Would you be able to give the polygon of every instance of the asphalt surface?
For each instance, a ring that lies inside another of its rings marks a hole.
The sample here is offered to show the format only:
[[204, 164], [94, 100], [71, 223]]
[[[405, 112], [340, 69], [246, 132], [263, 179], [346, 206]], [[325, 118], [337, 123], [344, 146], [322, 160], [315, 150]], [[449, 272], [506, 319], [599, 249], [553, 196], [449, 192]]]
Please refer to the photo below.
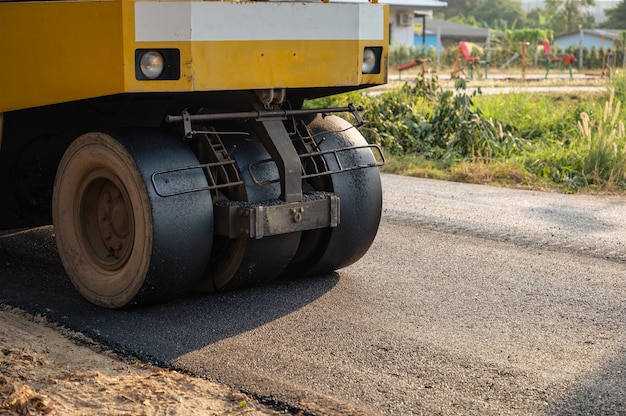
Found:
[[16, 305], [88, 335], [118, 351], [220, 381], [270, 401], [317, 414], [518, 414], [549, 415], [626, 414], [626, 216], [626, 197], [571, 195], [514, 190], [383, 175], [384, 211], [379, 233], [370, 251], [361, 261], [335, 273], [311, 279], [280, 281], [262, 287], [216, 295], [193, 295], [151, 308], [115, 311], [101, 309], [84, 302], [69, 284], [55, 254], [51, 227], [0, 235], [0, 302]]

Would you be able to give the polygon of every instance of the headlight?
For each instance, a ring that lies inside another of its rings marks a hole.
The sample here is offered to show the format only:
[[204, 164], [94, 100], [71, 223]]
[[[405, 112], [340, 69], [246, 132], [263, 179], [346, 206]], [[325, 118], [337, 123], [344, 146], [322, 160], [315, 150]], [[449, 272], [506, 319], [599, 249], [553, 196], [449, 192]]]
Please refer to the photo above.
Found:
[[153, 80], [159, 78], [163, 74], [164, 68], [164, 59], [160, 52], [153, 50], [151, 50], [144, 53], [141, 57], [139, 63], [139, 67], [143, 75], [148, 79]]
[[376, 65], [376, 56], [373, 50], [367, 47], [364, 51], [362, 67], [362, 72], [366, 74], [368, 74], [372, 72]]
[[180, 50], [173, 48], [162, 48], [158, 49], [135, 49], [135, 79], [141, 81], [149, 81], [156, 80], [161, 81], [172, 80], [176, 80], [180, 79]]
[[365, 74], [376, 74], [380, 73], [382, 52], [383, 47], [366, 47], [363, 52], [362, 73]]

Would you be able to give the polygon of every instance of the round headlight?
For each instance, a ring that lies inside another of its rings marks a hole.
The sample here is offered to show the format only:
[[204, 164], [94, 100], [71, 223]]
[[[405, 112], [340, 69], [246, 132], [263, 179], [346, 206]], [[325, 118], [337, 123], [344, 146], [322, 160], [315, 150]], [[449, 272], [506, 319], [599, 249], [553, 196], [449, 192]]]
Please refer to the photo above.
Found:
[[162, 55], [157, 51], [146, 51], [141, 57], [139, 64], [140, 69], [143, 75], [148, 79], [153, 80], [159, 78], [163, 74], [164, 68], [164, 59]]
[[362, 68], [362, 73], [366, 74], [370, 73], [375, 69], [376, 65], [376, 56], [375, 52], [371, 49], [369, 48], [364, 49]]

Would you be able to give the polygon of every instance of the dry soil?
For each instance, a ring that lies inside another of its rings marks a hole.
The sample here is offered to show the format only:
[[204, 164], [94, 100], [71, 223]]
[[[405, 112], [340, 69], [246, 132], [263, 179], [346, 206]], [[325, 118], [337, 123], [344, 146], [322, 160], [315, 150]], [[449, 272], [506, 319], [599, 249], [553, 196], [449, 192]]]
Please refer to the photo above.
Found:
[[222, 385], [174, 371], [166, 370], [139, 362], [120, 358], [109, 352], [101, 350], [95, 343], [81, 335], [52, 325], [41, 318], [4, 305], [0, 305], [0, 415], [92, 415], [115, 416], [164, 415], [222, 415], [226, 414], [265, 415], [284, 414], [263, 405], [247, 395]]

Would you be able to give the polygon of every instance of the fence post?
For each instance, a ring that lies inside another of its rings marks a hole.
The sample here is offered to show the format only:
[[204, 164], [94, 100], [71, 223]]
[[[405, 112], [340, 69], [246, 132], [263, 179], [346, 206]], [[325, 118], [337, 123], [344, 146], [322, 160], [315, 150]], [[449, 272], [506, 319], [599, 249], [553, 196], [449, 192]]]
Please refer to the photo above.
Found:
[[623, 59], [622, 68], [626, 67], [626, 31], [623, 31], [619, 34], [621, 34], [621, 39], [623, 50]]
[[437, 45], [436, 50], [436, 55], [437, 66], [438, 70], [441, 63], [442, 44], [441, 37], [441, 29], [438, 25], [437, 30], [437, 32], [436, 37], [437, 37], [436, 41]]
[[582, 71], [583, 65], [583, 57], [584, 37], [584, 32], [581, 25], [579, 25], [579, 29], [580, 33], [579, 38], [579, 71]]

